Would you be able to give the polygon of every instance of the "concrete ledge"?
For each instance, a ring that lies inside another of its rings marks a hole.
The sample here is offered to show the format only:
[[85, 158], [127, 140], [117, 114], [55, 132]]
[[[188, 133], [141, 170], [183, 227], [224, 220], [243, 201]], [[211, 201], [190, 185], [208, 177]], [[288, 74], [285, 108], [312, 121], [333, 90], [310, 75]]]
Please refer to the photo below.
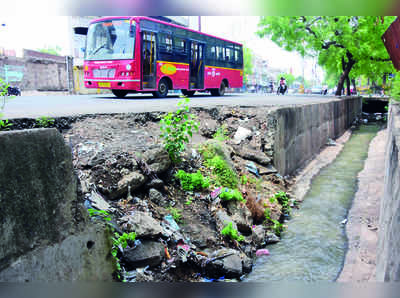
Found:
[[377, 274], [376, 272], [377, 281], [400, 281], [400, 250], [399, 248], [400, 236], [400, 158], [399, 154], [400, 150], [400, 104], [391, 102], [389, 111], [388, 126], [388, 136], [386, 149], [385, 172], [385, 176], [384, 195], [381, 202], [379, 230], [379, 236], [377, 258]]
[[305, 162], [317, 154], [326, 143], [329, 138], [335, 139], [342, 135], [350, 126], [354, 119], [362, 112], [362, 101], [361, 97], [346, 97], [339, 99], [334, 99], [332, 102], [281, 108], [277, 110], [277, 126], [278, 130], [276, 134], [274, 148], [274, 160], [275, 166], [282, 175], [292, 175], [298, 169], [304, 166]]
[[[71, 150], [64, 142], [62, 135], [55, 129], [35, 129], [0, 133], [1, 154], [0, 159], [0, 226], [0, 281], [31, 280], [53, 281], [60, 280], [81, 280], [89, 277], [98, 280], [111, 280], [112, 267], [111, 258], [107, 259], [110, 250], [109, 239], [104, 229], [97, 229], [95, 225], [89, 221], [87, 214], [77, 196], [77, 179], [74, 174], [72, 162]], [[87, 241], [91, 241], [95, 244], [88, 248]]]

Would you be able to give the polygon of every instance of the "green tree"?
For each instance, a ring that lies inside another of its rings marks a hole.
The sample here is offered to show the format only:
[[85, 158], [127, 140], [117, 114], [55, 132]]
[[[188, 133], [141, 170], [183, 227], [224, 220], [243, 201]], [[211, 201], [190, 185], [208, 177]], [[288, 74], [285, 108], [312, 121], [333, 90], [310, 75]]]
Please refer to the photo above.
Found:
[[317, 56], [319, 64], [324, 68], [326, 72], [338, 78], [336, 95], [341, 95], [345, 82], [347, 85], [347, 93], [350, 94], [350, 81], [362, 75], [372, 78], [380, 77], [385, 73], [393, 73], [393, 67], [383, 43], [381, 37], [395, 17], [351, 16], [310, 16], [288, 17], [272, 17], [261, 17], [259, 24], [260, 30], [256, 33], [261, 37], [270, 37], [273, 42], [289, 51], [297, 51], [303, 56]]
[[296, 79], [292, 74], [286, 73], [282, 73], [278, 75], [277, 75], [276, 79], [279, 83], [281, 77], [284, 77], [286, 81], [287, 86], [289, 87], [294, 83]]
[[55, 55], [61, 56], [61, 49], [62, 51], [61, 47], [57, 46], [53, 47], [47, 46], [46, 48], [38, 49], [36, 50], [39, 52]]
[[253, 53], [251, 49], [244, 46], [243, 47], [243, 60], [244, 72], [243, 77], [245, 85], [248, 81], [248, 75], [251, 75], [253, 72], [253, 64], [252, 62], [254, 54]]

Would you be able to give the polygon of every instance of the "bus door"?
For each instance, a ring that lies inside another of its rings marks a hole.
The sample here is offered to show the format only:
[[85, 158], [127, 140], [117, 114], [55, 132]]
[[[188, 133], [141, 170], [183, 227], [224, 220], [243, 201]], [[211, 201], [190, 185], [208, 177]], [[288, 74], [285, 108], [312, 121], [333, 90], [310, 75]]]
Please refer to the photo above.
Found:
[[190, 48], [190, 72], [189, 89], [204, 89], [204, 44], [197, 41], [192, 40]]
[[156, 33], [148, 31], [142, 31], [142, 52], [141, 56], [142, 66], [142, 89], [155, 89], [156, 87], [156, 46]]

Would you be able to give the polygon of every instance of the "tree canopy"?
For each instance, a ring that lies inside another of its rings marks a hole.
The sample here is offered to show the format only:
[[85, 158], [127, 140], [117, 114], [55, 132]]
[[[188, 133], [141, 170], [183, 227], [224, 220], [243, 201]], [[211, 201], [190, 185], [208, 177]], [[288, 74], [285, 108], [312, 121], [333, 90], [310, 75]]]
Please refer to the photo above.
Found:
[[245, 46], [243, 46], [243, 60], [244, 72], [243, 76], [244, 80], [244, 83], [247, 83], [248, 79], [248, 75], [251, 75], [253, 72], [253, 62], [252, 64], [253, 56], [254, 56], [252, 50], [248, 48]]
[[37, 51], [44, 53], [55, 55], [61, 56], [61, 49], [62, 51], [61, 47], [57, 46], [53, 47], [48, 46], [45, 48], [37, 49]]
[[394, 71], [391, 61], [382, 41], [381, 37], [386, 30], [396, 17], [350, 16], [314, 16], [280, 17], [270, 16], [261, 18], [259, 24], [260, 30], [256, 33], [261, 37], [270, 37], [273, 42], [287, 50], [299, 52], [303, 56], [318, 56], [318, 62], [325, 70], [329, 77], [336, 77], [338, 81], [336, 95], [340, 95], [346, 81], [347, 85], [347, 92], [350, 93], [350, 80], [364, 74], [373, 79]]

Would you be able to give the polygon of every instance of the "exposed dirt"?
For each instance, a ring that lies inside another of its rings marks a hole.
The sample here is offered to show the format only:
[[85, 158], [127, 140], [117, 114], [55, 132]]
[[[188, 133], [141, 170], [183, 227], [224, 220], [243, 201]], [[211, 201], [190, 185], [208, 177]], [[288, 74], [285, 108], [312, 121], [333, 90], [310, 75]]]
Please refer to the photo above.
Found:
[[[154, 225], [163, 227], [161, 233], [152, 230], [144, 236], [136, 238], [143, 242], [137, 244], [137, 251], [148, 246], [150, 251], [160, 243], [164, 246], [164, 250], [147, 257], [149, 264], [158, 263], [145, 269], [135, 267], [132, 259], [124, 249], [119, 254], [122, 266], [129, 270], [124, 277], [132, 281], [200, 281], [209, 278], [238, 278], [251, 270], [251, 265], [257, 249], [279, 240], [271, 231], [272, 224], [264, 219], [264, 210], [267, 206], [271, 211], [270, 218], [284, 221], [281, 207], [278, 202], [270, 202], [269, 198], [279, 191], [285, 191], [290, 184], [273, 169], [273, 144], [276, 126], [273, 113], [267, 109], [241, 108], [223, 108], [206, 109], [194, 109], [200, 123], [199, 133], [195, 133], [183, 156], [183, 162], [177, 165], [172, 164], [161, 143], [159, 125], [162, 114], [158, 113], [86, 116], [75, 119], [71, 124], [72, 128], [64, 131], [65, 140], [72, 148], [74, 165], [80, 180], [87, 206], [92, 207], [94, 196], [101, 197], [110, 205], [109, 211], [114, 218], [116, 231], [130, 232], [122, 218], [130, 217], [130, 221], [135, 221], [137, 212], [144, 212], [143, 217], [149, 216], [157, 221]], [[247, 176], [238, 186], [247, 203], [226, 203], [209, 194], [218, 187], [213, 181], [207, 190], [193, 192], [183, 191], [178, 181], [174, 176], [178, 169], [183, 169], [187, 172], [196, 172], [199, 168], [205, 176], [213, 177], [212, 170], [204, 166], [199, 150], [199, 145], [213, 138], [224, 123], [226, 137], [217, 142], [221, 148], [221, 155], [233, 167], [238, 177]], [[221, 235], [221, 229], [226, 223], [231, 220], [245, 238], [242, 242], [233, 241]], [[179, 229], [170, 234], [165, 230], [166, 216], [178, 210], [180, 214]], [[236, 134], [239, 128], [247, 130], [248, 134], [245, 138], [240, 139]], [[259, 174], [255, 174], [246, 169], [250, 162], [256, 168]], [[131, 244], [130, 252], [135, 253], [135, 245]]]

